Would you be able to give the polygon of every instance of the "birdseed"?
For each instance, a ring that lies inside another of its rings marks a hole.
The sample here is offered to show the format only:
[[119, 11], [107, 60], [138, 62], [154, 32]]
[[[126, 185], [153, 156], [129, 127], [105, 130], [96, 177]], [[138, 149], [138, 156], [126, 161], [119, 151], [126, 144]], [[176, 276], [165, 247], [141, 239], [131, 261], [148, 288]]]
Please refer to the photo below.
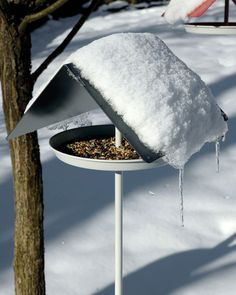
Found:
[[83, 141], [77, 141], [66, 145], [66, 148], [74, 155], [80, 157], [96, 159], [109, 160], [122, 160], [139, 159], [140, 157], [134, 149], [125, 138], [122, 141], [122, 147], [115, 147], [115, 137], [110, 138], [100, 139], [94, 139]]

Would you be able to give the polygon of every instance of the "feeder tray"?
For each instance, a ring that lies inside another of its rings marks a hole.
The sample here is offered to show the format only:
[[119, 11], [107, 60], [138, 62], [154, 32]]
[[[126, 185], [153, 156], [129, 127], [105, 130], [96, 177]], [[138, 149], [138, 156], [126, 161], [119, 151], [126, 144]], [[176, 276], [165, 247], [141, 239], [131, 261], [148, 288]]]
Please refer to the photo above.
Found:
[[[224, 11], [224, 21], [222, 22], [203, 22], [185, 23], [185, 28], [186, 32], [198, 34], [202, 34], [221, 35], [232, 35], [236, 34], [236, 22], [230, 22], [229, 19], [229, 0], [225, 0]], [[233, 0], [234, 4], [236, 4], [236, 0]], [[207, 8], [202, 14], [209, 8], [208, 6]]]
[[162, 166], [165, 164], [163, 160], [159, 159], [150, 163], [145, 162], [143, 159], [119, 160], [91, 159], [91, 158], [79, 157], [68, 152], [69, 151], [65, 148], [67, 144], [77, 141], [95, 139], [100, 139], [107, 138], [115, 136], [115, 125], [100, 125], [98, 126], [82, 127], [68, 130], [57, 134], [52, 137], [49, 142], [50, 146], [54, 152], [57, 157], [62, 161], [70, 165], [78, 167], [96, 170], [111, 171], [126, 171], [143, 170], [157, 167]]
[[189, 23], [185, 24], [185, 28], [186, 32], [191, 33], [199, 34], [224, 35], [232, 35], [236, 34], [236, 23], [228, 23], [204, 22], [206, 23], [202, 22], [203, 23], [197, 22], [199, 23]]

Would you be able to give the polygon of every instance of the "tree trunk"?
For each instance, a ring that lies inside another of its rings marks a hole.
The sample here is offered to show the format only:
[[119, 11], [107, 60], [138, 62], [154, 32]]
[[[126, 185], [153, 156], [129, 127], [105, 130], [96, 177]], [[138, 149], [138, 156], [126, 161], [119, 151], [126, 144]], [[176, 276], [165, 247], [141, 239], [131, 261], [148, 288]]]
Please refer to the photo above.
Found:
[[[15, 210], [14, 254], [15, 289], [17, 295], [45, 295], [44, 267], [44, 247], [43, 224], [43, 202], [42, 175], [38, 141], [36, 132], [11, 140], [9, 144], [13, 169]], [[3, 107], [6, 126], [8, 134], [14, 128], [22, 116], [26, 106], [32, 96], [32, 85], [30, 73], [31, 69], [31, 44], [30, 35], [26, 32], [19, 34], [17, 28], [14, 24], [8, 24], [0, 13], [0, 71], [3, 99]]]

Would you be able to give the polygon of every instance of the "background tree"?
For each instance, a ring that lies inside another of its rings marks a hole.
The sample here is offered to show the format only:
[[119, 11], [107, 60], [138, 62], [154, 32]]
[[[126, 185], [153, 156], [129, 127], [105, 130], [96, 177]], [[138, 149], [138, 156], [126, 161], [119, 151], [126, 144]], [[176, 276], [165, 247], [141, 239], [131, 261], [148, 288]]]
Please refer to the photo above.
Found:
[[[63, 42], [43, 63], [34, 73], [31, 73], [31, 46], [30, 25], [58, 9], [63, 5], [70, 0], [59, 0], [55, 1], [37, 0], [0, 0], [0, 75], [3, 99], [3, 108], [5, 119], [6, 128], [8, 133], [12, 130], [21, 118], [28, 103], [32, 97], [32, 92], [34, 83], [38, 77], [55, 57], [60, 54], [78, 31], [93, 10], [98, 4], [100, 0], [93, 0], [89, 6], [83, 13], [78, 22]], [[36, 131], [10, 141], [9, 144], [13, 170], [15, 215], [14, 250], [14, 258], [15, 290], [17, 295], [45, 295], [44, 260], [43, 210], [43, 196], [42, 173], [38, 140]]]

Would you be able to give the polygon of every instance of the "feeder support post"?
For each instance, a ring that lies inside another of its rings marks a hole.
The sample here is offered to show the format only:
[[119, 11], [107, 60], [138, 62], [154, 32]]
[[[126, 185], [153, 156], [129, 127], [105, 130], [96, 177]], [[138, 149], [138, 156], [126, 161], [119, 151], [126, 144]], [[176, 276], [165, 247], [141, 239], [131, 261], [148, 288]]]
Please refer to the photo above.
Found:
[[224, 23], [227, 24], [228, 24], [229, 20], [229, 0], [225, 0], [225, 4], [224, 17]]
[[116, 128], [115, 129], [115, 145], [116, 147], [120, 147], [122, 144], [122, 135], [120, 131]]
[[123, 176], [121, 171], [117, 172], [115, 172], [115, 295], [122, 295], [123, 293], [123, 281], [122, 283], [123, 277], [123, 224], [123, 204], [122, 200], [123, 190]]
[[[115, 172], [115, 295], [122, 295], [123, 293], [123, 199], [123, 173], [122, 171], [119, 171]], [[115, 132], [115, 141], [116, 147], [117, 147], [121, 146], [122, 142], [122, 135], [118, 129], [116, 127]]]

